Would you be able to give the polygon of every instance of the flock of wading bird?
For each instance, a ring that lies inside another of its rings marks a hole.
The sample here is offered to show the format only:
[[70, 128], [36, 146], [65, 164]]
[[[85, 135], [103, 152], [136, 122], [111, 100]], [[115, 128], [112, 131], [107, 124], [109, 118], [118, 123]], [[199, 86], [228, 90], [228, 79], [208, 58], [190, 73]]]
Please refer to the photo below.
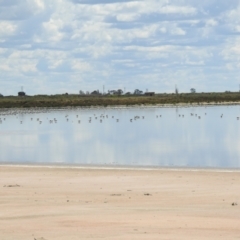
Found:
[[[116, 118], [114, 115], [110, 116], [107, 114], [102, 114], [96, 115], [98, 114], [94, 114], [88, 118], [88, 122], [90, 123], [95, 120], [96, 121], [100, 120], [98, 121], [101, 123], [102, 123], [104, 119], [113, 119], [117, 122], [119, 122], [119, 118]], [[0, 114], [0, 116], [3, 115], [0, 118], [0, 124], [1, 124], [8, 119], [7, 118], [6, 116], [15, 115], [18, 120], [19, 118], [19, 123], [23, 125], [23, 121], [19, 115], [19, 113], [15, 112], [14, 113], [8, 112], [9, 113], [4, 113]], [[57, 124], [59, 119], [55, 118], [48, 119], [48, 117], [44, 120], [50, 124]], [[136, 121], [136, 120], [145, 118], [145, 116], [141, 116], [137, 115], [129, 119], [130, 122]], [[36, 120], [39, 124], [42, 124], [43, 123], [43, 119], [31, 117], [30, 120], [32, 121]], [[75, 119], [76, 120], [71, 119], [73, 123], [74, 122], [76, 121], [79, 125], [81, 122], [81, 121], [78, 114], [75, 115]], [[201, 120], [201, 116], [197, 114], [193, 113], [190, 113], [190, 116], [196, 117]], [[71, 122], [70, 119], [71, 116], [67, 115], [64, 116], [66, 122]], [[183, 114], [178, 114], [178, 117], [183, 118], [186, 116]], [[163, 116], [161, 115], [155, 115], [156, 118], [160, 118]], [[223, 118], [223, 114], [222, 115], [221, 113], [220, 118]], [[239, 117], [238, 117], [235, 118], [238, 120], [240, 119]], [[207, 113], [203, 114], [206, 115], [207, 115]]]
[[[109, 117], [108, 114], [102, 114], [99, 116], [98, 117], [95, 113], [93, 117], [90, 116], [88, 120], [89, 124], [90, 122], [91, 124], [92, 120], [98, 120], [98, 118], [101, 124], [105, 118], [106, 119], [111, 118], [116, 120], [116, 122], [119, 122], [119, 118], [115, 118], [115, 116], [113, 116]], [[45, 120], [46, 120], [51, 124], [55, 123], [55, 125], [58, 121], [57, 118], [54, 118], [50, 119], [46, 118]], [[134, 120], [140, 119], [140, 118], [144, 119], [146, 117], [142, 116], [143, 117], [138, 116], [134, 116], [134, 117], [130, 119], [130, 123], [131, 122]], [[32, 121], [36, 120], [39, 124], [42, 124], [43, 122], [43, 120], [39, 118], [34, 119], [32, 116], [30, 119]], [[1, 118], [0, 116], [0, 124], [2, 124], [5, 120], [6, 122], [6, 117]], [[69, 115], [65, 115], [65, 118], [66, 122], [69, 122], [70, 118], [69, 120], [70, 116]], [[81, 122], [80, 118], [79, 120], [79, 115], [76, 115], [77, 123], [80, 124]], [[23, 120], [19, 120], [19, 123], [22, 124], [23, 124]], [[15, 117], [18, 119], [18, 116]], [[160, 115], [159, 115], [160, 117], [162, 116]], [[73, 120], [72, 121], [73, 123]]]

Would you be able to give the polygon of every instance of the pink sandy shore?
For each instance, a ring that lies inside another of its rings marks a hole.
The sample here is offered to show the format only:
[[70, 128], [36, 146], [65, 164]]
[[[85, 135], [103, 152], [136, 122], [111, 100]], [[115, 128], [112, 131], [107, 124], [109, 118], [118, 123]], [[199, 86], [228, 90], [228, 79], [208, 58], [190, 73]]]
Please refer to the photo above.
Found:
[[41, 167], [0, 166], [0, 240], [59, 240], [100, 239], [185, 239], [229, 239], [240, 239], [240, 172], [234, 171], [207, 171], [201, 170], [197, 171], [183, 170], [174, 171], [170, 170], [160, 170], [108, 169], [52, 168]]

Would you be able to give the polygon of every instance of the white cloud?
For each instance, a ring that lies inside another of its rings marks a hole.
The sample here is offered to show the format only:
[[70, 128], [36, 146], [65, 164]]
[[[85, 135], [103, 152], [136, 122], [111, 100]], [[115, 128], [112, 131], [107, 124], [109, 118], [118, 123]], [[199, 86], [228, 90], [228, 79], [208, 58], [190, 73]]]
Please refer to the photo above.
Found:
[[31, 18], [31, 17], [40, 13], [45, 10], [45, 5], [44, 0], [22, 0], [20, 1], [16, 0], [12, 0], [10, 1], [0, 1], [0, 19], [5, 20], [16, 20], [14, 21], [22, 20], [20, 21], [25, 20]]
[[136, 19], [139, 17], [138, 14], [118, 14], [120, 15], [116, 15], [118, 16], [116, 17], [118, 21], [123, 21], [124, 22], [137, 20]]
[[237, 25], [234, 27], [234, 31], [237, 31], [235, 32], [240, 33], [240, 25]]
[[72, 69], [78, 71], [82, 72], [89, 71], [91, 70], [91, 66], [87, 63], [83, 61], [78, 60], [74, 59], [76, 60], [72, 60], [71, 66], [72, 64]]
[[[235, 0], [230, 3], [214, 0], [209, 1], [165, 0], [119, 1], [104, 0], [100, 1], [70, 0], [13, 0], [9, 1], [0, 1], [0, 58], [1, 68], [0, 77], [11, 83], [30, 81], [29, 74], [38, 86], [31, 89], [34, 94], [39, 88], [50, 93], [55, 93], [56, 83], [62, 91], [75, 91], [79, 74], [81, 71], [81, 85], [90, 91], [97, 85], [102, 84], [114, 86], [124, 85], [129, 89], [134, 89], [137, 80], [143, 88], [147, 85], [163, 91], [169, 88], [168, 84], [164, 79], [177, 79], [183, 86], [187, 86], [188, 79], [194, 71], [199, 71], [202, 80], [202, 91], [209, 88], [211, 82], [216, 81], [211, 86], [223, 86], [228, 73], [231, 78], [232, 87], [236, 84], [239, 66], [240, 47], [238, 34], [240, 30], [240, 4]], [[11, 89], [5, 87], [6, 94], [11, 94]], [[173, 76], [171, 72], [179, 72], [179, 77]], [[4, 89], [4, 84], [0, 82], [0, 87]]]
[[229, 70], [240, 69], [240, 37], [236, 36], [234, 39], [228, 40], [224, 48], [220, 53], [221, 57], [222, 55], [224, 59], [227, 63], [226, 64], [227, 69]]
[[18, 74], [25, 73], [30, 73], [35, 72], [37, 71], [36, 66], [37, 62], [35, 61], [23, 59], [13, 59], [15, 60], [10, 60], [4, 61], [0, 60], [1, 67], [0, 65], [0, 67], [2, 71], [11, 72], [20, 73]]
[[[183, 47], [168, 45], [165, 45], [161, 46], [148, 47], [136, 46], [128, 46], [124, 48], [124, 50], [129, 51], [134, 51], [132, 52], [139, 54], [139, 52], [144, 59], [143, 53], [148, 59], [162, 58], [167, 62], [173, 65], [176, 65], [176, 61], [179, 63], [191, 63], [195, 62], [202, 63], [199, 65], [202, 65], [205, 59], [211, 58], [211, 53], [210, 55], [209, 50], [200, 49], [196, 47]], [[194, 59], [194, 60], [190, 60], [190, 59]], [[195, 60], [199, 60], [197, 61], [193, 61]], [[193, 65], [195, 64], [190, 64]]]
[[197, 10], [193, 7], [186, 6], [184, 7], [180, 6], [168, 5], [169, 6], [165, 6], [159, 9], [161, 10], [157, 11], [160, 13], [167, 14], [174, 14], [193, 15], [197, 13]]
[[64, 34], [60, 31], [63, 27], [63, 21], [60, 19], [55, 20], [51, 19], [47, 22], [45, 22], [44, 21], [43, 26], [46, 32], [45, 39], [46, 37], [45, 41], [61, 41], [64, 36]]
[[184, 30], [178, 27], [175, 28], [171, 29], [170, 28], [170, 33], [173, 35], [180, 35], [178, 36], [182, 35], [185, 35], [186, 33]]
[[11, 22], [5, 21], [0, 21], [0, 39], [4, 39], [9, 36], [13, 35], [15, 33], [17, 29], [17, 25]]
[[44, 10], [45, 8], [45, 4], [43, 0], [34, 0], [39, 9]]
[[214, 19], [208, 19], [206, 22], [206, 26], [209, 27], [214, 27], [218, 25], [218, 21], [217, 21]]
[[226, 12], [225, 17], [229, 18], [228, 19], [228, 20], [238, 22], [240, 22], [239, 16], [240, 12], [240, 3], [237, 7]]

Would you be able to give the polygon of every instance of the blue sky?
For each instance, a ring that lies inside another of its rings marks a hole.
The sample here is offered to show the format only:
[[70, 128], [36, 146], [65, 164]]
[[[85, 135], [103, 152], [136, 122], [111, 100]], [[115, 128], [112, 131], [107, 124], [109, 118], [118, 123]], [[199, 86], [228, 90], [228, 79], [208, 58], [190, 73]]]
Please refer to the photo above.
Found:
[[141, 0], [137, 1], [127, 0], [16, 0], [0, 0], [0, 92], [4, 95], [16, 95], [22, 85], [27, 94], [32, 95], [36, 94], [77, 93], [81, 90], [85, 91], [102, 90], [103, 84], [106, 90], [122, 88], [131, 91], [137, 88], [143, 90], [171, 93], [177, 84], [180, 92], [189, 92], [192, 87], [198, 92], [217, 91], [238, 91], [240, 82], [240, 0]]

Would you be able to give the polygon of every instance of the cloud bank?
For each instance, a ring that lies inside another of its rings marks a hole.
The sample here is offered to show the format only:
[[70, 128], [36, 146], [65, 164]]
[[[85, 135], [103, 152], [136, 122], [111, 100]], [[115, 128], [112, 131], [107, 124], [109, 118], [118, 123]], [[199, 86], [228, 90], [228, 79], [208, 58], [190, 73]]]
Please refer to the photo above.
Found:
[[0, 0], [0, 93], [7, 95], [16, 95], [22, 85], [29, 95], [39, 94], [72, 93], [77, 93], [81, 90], [88, 91], [99, 89], [104, 85], [106, 90], [111, 89], [124, 88], [128, 91], [132, 91], [136, 88], [143, 90], [147, 89], [158, 92], [173, 92], [176, 84], [181, 92], [188, 92], [192, 86], [199, 92], [206, 91], [237, 91], [240, 81], [240, 3], [236, 0], [230, 2], [215, 0], [143, 0], [135, 1], [127, 0], [123, 1], [111, 0], [21, 0]]

